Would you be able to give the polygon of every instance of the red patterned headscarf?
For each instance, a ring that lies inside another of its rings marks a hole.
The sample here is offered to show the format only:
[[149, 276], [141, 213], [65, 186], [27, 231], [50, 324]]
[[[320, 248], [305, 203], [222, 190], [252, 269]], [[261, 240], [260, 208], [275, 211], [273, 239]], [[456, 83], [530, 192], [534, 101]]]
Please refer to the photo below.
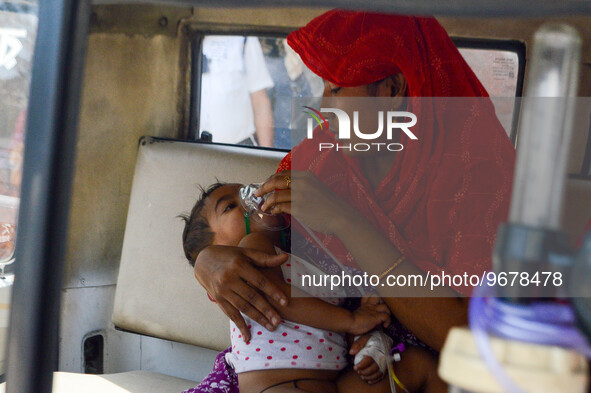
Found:
[[[496, 117], [487, 93], [436, 19], [334, 10], [321, 15], [288, 36], [288, 42], [312, 71], [328, 81], [343, 87], [366, 85], [400, 72], [404, 75], [408, 85], [406, 110], [416, 114], [419, 122], [412, 129], [419, 139], [414, 142], [402, 135], [403, 151], [399, 152], [393, 167], [375, 190], [369, 185], [357, 160], [334, 150], [318, 151], [318, 142], [334, 142], [333, 134], [316, 130], [314, 138], [298, 145], [284, 161], [283, 168], [291, 160], [292, 169], [312, 171], [336, 193], [357, 209], [399, 249], [407, 259], [425, 271], [480, 275], [491, 267], [492, 248], [498, 224], [505, 220], [508, 214], [515, 157], [513, 145]], [[347, 250], [337, 237], [318, 235], [324, 244], [345, 263], [356, 264]], [[430, 100], [423, 97], [469, 97]], [[472, 288], [456, 287], [462, 293], [469, 294]]]

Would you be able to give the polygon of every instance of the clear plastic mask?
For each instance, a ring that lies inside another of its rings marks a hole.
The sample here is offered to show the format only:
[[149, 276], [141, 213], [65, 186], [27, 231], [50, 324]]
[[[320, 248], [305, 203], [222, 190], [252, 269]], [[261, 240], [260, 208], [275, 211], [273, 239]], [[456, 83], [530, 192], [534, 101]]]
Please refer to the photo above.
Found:
[[250, 184], [240, 188], [239, 191], [240, 202], [246, 213], [249, 219], [268, 230], [278, 231], [289, 227], [290, 223], [288, 216], [281, 214], [272, 214], [264, 212], [261, 208], [262, 205], [273, 192], [269, 193], [262, 197], [256, 197], [254, 194], [257, 189], [260, 188], [261, 184]]

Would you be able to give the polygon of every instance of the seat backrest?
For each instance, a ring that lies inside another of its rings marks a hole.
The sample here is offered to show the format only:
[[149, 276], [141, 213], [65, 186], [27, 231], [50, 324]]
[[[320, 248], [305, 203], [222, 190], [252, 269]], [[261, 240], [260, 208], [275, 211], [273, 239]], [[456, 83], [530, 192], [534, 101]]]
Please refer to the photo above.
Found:
[[263, 181], [274, 172], [285, 153], [241, 147], [163, 140], [145, 137], [140, 142], [125, 232], [114, 306], [113, 321], [118, 328], [173, 341], [187, 343], [218, 350], [229, 346], [229, 326], [227, 318], [216, 305], [208, 300], [205, 292], [194, 278], [193, 270], [185, 258], [182, 247], [182, 232], [184, 224], [178, 215], [189, 213], [199, 194], [198, 185], [206, 187], [218, 180], [226, 182], [250, 183]]
[[[177, 216], [183, 213], [189, 213], [199, 194], [198, 185], [206, 187], [218, 179], [222, 181], [246, 183], [261, 182], [276, 170], [278, 163], [285, 153], [241, 147], [144, 138], [140, 142], [126, 226], [114, 307], [113, 320], [116, 326], [131, 331], [174, 341], [198, 345], [204, 347], [219, 350], [229, 346], [228, 320], [216, 305], [208, 300], [205, 292], [194, 278], [192, 268], [187, 262], [183, 254], [181, 236], [184, 224]], [[570, 179], [567, 183], [567, 192], [563, 225], [572, 238], [576, 238], [591, 215], [591, 210], [582, 212], [580, 206], [591, 206], [584, 203], [590, 193], [590, 182]]]

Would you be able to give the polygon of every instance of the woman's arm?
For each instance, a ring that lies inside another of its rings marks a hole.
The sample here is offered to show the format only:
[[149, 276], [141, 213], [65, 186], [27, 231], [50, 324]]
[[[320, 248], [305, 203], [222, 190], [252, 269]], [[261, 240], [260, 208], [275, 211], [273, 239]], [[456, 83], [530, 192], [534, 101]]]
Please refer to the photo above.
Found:
[[[282, 212], [291, 214], [301, 222], [320, 232], [336, 235], [347, 248], [361, 268], [369, 274], [379, 275], [386, 271], [401, 255], [398, 249], [360, 213], [335, 194], [314, 175], [307, 172], [285, 171], [272, 176], [257, 192], [259, 196], [274, 190], [280, 189], [269, 195], [262, 209], [269, 209], [274, 213]], [[396, 318], [422, 341], [436, 350], [440, 351], [451, 327], [467, 324], [467, 313], [468, 299], [459, 298], [456, 292], [447, 287], [438, 287], [434, 290], [420, 286], [412, 287], [392, 287], [379, 285], [377, 289]], [[390, 273], [398, 275], [425, 275], [425, 273], [410, 261], [405, 261]], [[298, 183], [297, 188], [291, 189], [285, 180], [285, 176], [291, 176], [292, 181]]]
[[[435, 350], [440, 351], [451, 327], [468, 324], [468, 299], [458, 297], [456, 292], [449, 288], [440, 286], [431, 291], [430, 288], [421, 286], [407, 287], [384, 286], [378, 285], [377, 290], [398, 320], [421, 340]], [[401, 255], [399, 250], [359, 213], [351, 208], [347, 214], [341, 216], [341, 222], [335, 226], [335, 234], [345, 245], [358, 264], [369, 274], [380, 275], [388, 269], [397, 259]], [[395, 275], [421, 275], [425, 277], [425, 273], [410, 261], [405, 260], [389, 274]]]
[[[260, 269], [263, 274], [289, 297], [288, 305], [282, 305], [271, 298], [267, 298], [282, 317], [291, 321], [318, 328], [341, 333], [362, 334], [373, 329], [380, 324], [386, 325], [390, 322], [388, 307], [384, 304], [364, 304], [354, 312], [322, 301], [294, 288], [285, 282], [282, 271], [280, 267]], [[275, 252], [273, 243], [264, 233], [252, 233], [243, 238], [239, 246], [254, 249], [268, 253]]]

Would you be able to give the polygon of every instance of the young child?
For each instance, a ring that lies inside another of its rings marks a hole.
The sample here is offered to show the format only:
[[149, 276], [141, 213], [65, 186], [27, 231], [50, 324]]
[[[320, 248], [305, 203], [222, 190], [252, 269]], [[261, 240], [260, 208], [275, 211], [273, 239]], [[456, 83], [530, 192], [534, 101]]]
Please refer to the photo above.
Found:
[[[282, 317], [282, 322], [275, 331], [269, 331], [247, 316], [243, 316], [252, 334], [252, 340], [245, 342], [237, 327], [231, 321], [231, 333], [232, 351], [226, 355], [226, 360], [238, 374], [239, 385], [241, 393], [318, 392], [358, 392], [360, 379], [351, 377], [351, 373], [346, 373], [340, 377], [347, 383], [338, 383], [337, 376], [347, 365], [347, 345], [344, 334], [360, 335], [383, 323], [385, 327], [389, 322], [389, 311], [386, 305], [375, 301], [364, 301], [358, 309], [351, 311], [328, 303], [319, 299], [307, 297], [294, 297], [293, 289], [285, 282], [281, 267], [260, 270], [288, 295], [292, 294], [287, 307], [269, 299]], [[186, 257], [192, 265], [200, 251], [210, 245], [222, 245], [246, 247], [276, 254], [275, 247], [283, 247], [280, 232], [267, 230], [252, 219], [249, 224], [250, 233], [246, 234], [245, 213], [239, 198], [239, 184], [226, 184], [216, 183], [204, 191], [192, 210], [190, 216], [184, 218], [186, 225], [183, 234], [183, 244]], [[389, 379], [383, 379], [378, 383], [361, 387], [364, 392], [390, 392]]]

